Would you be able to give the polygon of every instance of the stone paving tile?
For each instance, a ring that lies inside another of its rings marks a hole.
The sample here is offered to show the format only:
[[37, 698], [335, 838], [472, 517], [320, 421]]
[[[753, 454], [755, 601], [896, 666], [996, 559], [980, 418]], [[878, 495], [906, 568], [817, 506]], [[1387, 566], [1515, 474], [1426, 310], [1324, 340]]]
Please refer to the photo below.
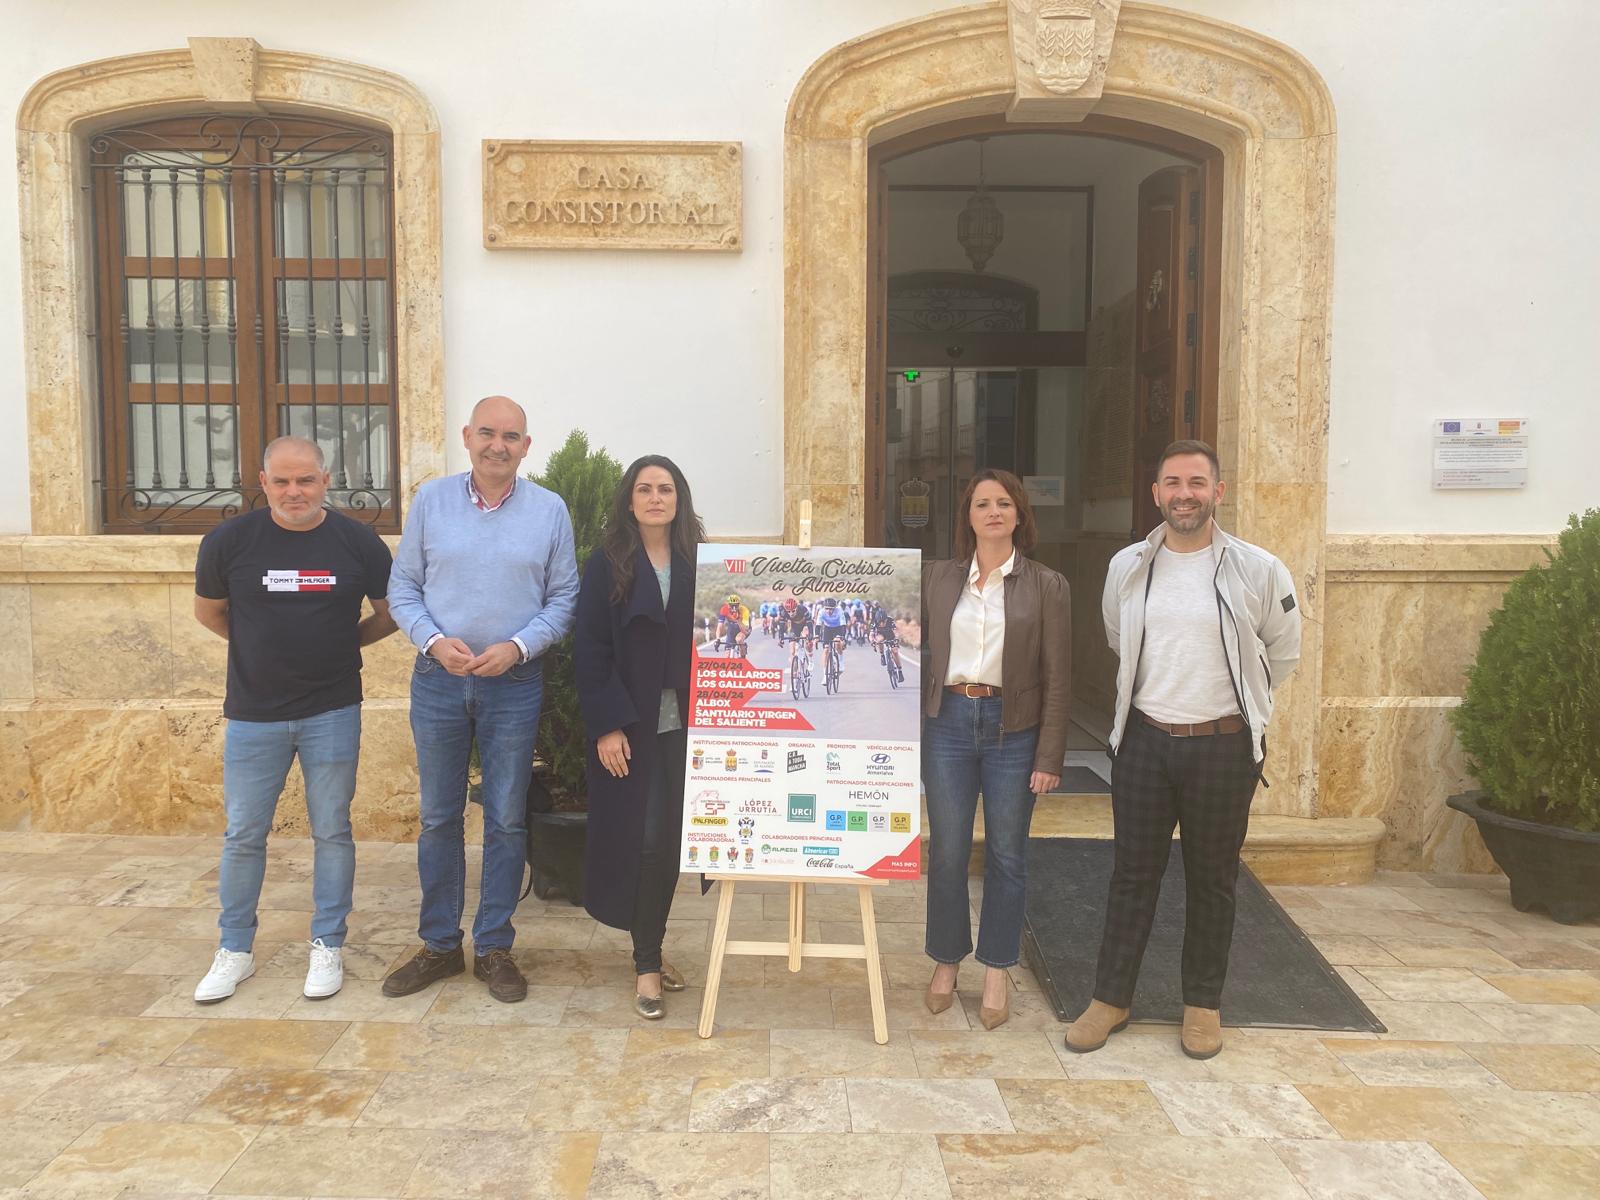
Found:
[[770, 1032], [770, 1075], [775, 1078], [794, 1076], [813, 1077], [918, 1078], [917, 1064], [909, 1033], [890, 1030], [888, 1042], [881, 1046], [874, 1042], [870, 1032], [863, 1030], [805, 1030], [775, 1029]]
[[586, 1195], [592, 1200], [637, 1200], [645, 1196], [671, 1197], [675, 1200], [749, 1200], [769, 1194], [768, 1135], [755, 1133], [606, 1133], [601, 1139]]
[[1584, 1006], [1566, 1004], [1470, 1003], [1465, 1005], [1473, 1015], [1493, 1028], [1499, 1036], [1481, 1040], [1555, 1044], [1600, 1045], [1600, 1014]]
[[307, 1125], [348, 1127], [355, 1123], [384, 1078], [383, 1072], [243, 1068], [235, 1070], [190, 1113], [188, 1120], [205, 1123], [232, 1123], [258, 1125]]
[[1330, 933], [1314, 936], [1313, 941], [1316, 948], [1331, 965], [1364, 966], [1402, 965], [1403, 961], [1375, 939], [1361, 935], [1339, 934]]
[[240, 1020], [227, 1022], [208, 1022], [197, 1026], [194, 1032], [164, 1060], [166, 1066], [231, 1067], [289, 1069], [314, 1067], [341, 1036], [347, 1026], [332, 1023], [279, 1020]]
[[[208, 971], [218, 946], [215, 933], [209, 938], [184, 938], [165, 941], [113, 935], [97, 944], [111, 950], [116, 960], [128, 960], [120, 969], [126, 974], [183, 977], [189, 981], [191, 990]], [[293, 972], [265, 970], [268, 962], [286, 948], [283, 943], [257, 941], [254, 952], [257, 976], [294, 974]], [[306, 967], [306, 957], [302, 949], [297, 973], [303, 977]]]
[[852, 1125], [845, 1080], [834, 1078], [792, 1077], [760, 1079], [707, 1077], [696, 1080], [691, 1099], [690, 1130], [702, 1132], [740, 1132], [849, 1133]]
[[1004, 1101], [993, 1079], [851, 1079], [845, 1080], [853, 1131], [875, 1133], [980, 1133], [1011, 1132], [1014, 1128]]
[[1491, 948], [1481, 945], [1415, 941], [1404, 939], [1381, 939], [1377, 943], [1383, 952], [1389, 955], [1396, 965], [1412, 967], [1452, 967], [1472, 969], [1514, 969], [1513, 962]]
[[[355, 1197], [400, 1197], [421, 1156], [435, 1147], [414, 1131], [265, 1126], [210, 1191], [217, 1195]], [[196, 1129], [231, 1130], [229, 1126], [189, 1126]]]
[[526, 1111], [543, 1084], [540, 1076], [497, 1073], [486, 1063], [477, 1071], [362, 1073], [374, 1077], [374, 1090], [354, 1121], [359, 1128], [515, 1130], [526, 1127]]
[[[939, 1014], [930, 1013], [925, 1004], [925, 991], [921, 989], [890, 988], [884, 992], [886, 1025], [891, 1030], [948, 1030], [965, 1031], [972, 1027], [963, 1004], [954, 1002], [950, 1008]], [[870, 1030], [872, 1026], [870, 996], [864, 983], [852, 988], [834, 988], [832, 999], [832, 1023], [836, 1028]]]
[[1435, 967], [1367, 967], [1360, 973], [1391, 1000], [1411, 1002], [1466, 1002], [1473, 1001], [1494, 1002], [1504, 1000], [1504, 995], [1471, 971], [1463, 968]]
[[1600, 1195], [1600, 1154], [1590, 1148], [1537, 1146], [1532, 1147], [1490, 1142], [1435, 1142], [1436, 1149], [1488, 1200], [1573, 1200]]
[[1065, 1077], [1062, 1064], [1045, 1035], [1039, 1033], [1019, 1032], [1007, 1033], [1003, 1027], [992, 1032], [980, 1029], [963, 1031], [913, 1030], [911, 1040], [920, 1073], [924, 1078], [1035, 1078], [1058, 1079]]
[[22, 1114], [7, 1115], [4, 1124], [4, 1153], [0, 1155], [0, 1188], [21, 1188], [80, 1136], [93, 1123], [87, 1118], [76, 1120], [53, 1120]]
[[114, 1017], [76, 1017], [52, 1018], [46, 1015], [31, 1019], [23, 1018], [5, 1027], [7, 1037], [16, 1039], [20, 1046], [6, 1061], [12, 1063], [67, 1063], [114, 1062], [132, 1065], [159, 1065], [204, 1022], [196, 1020]]
[[33, 1179], [30, 1186], [41, 1191], [95, 1190], [133, 1188], [143, 1191], [203, 1192], [212, 1189], [257, 1137], [257, 1127], [141, 1122], [93, 1124]]
[[569, 985], [530, 985], [526, 999], [515, 1004], [495, 1000], [482, 982], [470, 977], [459, 977], [441, 984], [436, 997], [422, 1019], [431, 1024], [488, 1025], [556, 1025], [561, 1023], [574, 989]]
[[1150, 1084], [1150, 1090], [1181, 1135], [1242, 1138], [1325, 1138], [1335, 1136], [1332, 1128], [1295, 1087], [1285, 1084], [1246, 1084], [1211, 1082], [1157, 1082]]
[[1273, 1142], [1273, 1149], [1313, 1200], [1413, 1200], [1424, 1196], [1432, 1200], [1481, 1200], [1478, 1192], [1434, 1147], [1422, 1142], [1351, 1142], [1294, 1140]]
[[952, 1193], [956, 1200], [990, 1200], [998, 1195], [1010, 1200], [1142, 1200], [1149, 1197], [1177, 1200], [1247, 1196], [1254, 1200], [1305, 1200], [1305, 1193], [1267, 1143], [1251, 1139], [1222, 1139], [1198, 1137], [1122, 1137], [1097, 1140], [1052, 1134], [941, 1136], [939, 1143]]
[[1465, 1049], [1452, 1043], [1437, 1042], [1371, 1041], [1343, 1041], [1328, 1039], [1324, 1043], [1360, 1082], [1375, 1086], [1463, 1087], [1500, 1085], [1500, 1080]]
[[1173, 1026], [1130, 1026], [1127, 1030], [1111, 1037], [1102, 1049], [1081, 1055], [1065, 1048], [1064, 1038], [1052, 1039], [1052, 1046], [1070, 1079], [1126, 1079], [1200, 1081], [1214, 1078], [1206, 1062], [1190, 1059], [1182, 1053], [1178, 1029]]
[[428, 1014], [447, 983], [431, 985], [419, 992], [400, 997], [389, 997], [382, 994], [380, 982], [370, 980], [349, 980], [336, 995], [320, 999], [312, 999], [302, 995], [303, 979], [292, 978], [284, 981], [268, 980], [262, 982], [290, 984], [290, 1000], [282, 1015], [287, 1019], [355, 1022], [415, 1024]]
[[1355, 1078], [1320, 1039], [1298, 1036], [1246, 1036], [1243, 1030], [1224, 1030], [1224, 1052], [1204, 1063], [1210, 1076], [1220, 1081], [1240, 1083], [1343, 1084], [1354, 1082]]
[[138, 1016], [170, 992], [171, 982], [169, 978], [70, 972], [55, 972], [6, 1005], [3, 1011], [8, 1018], [30, 1013], [60, 1016], [77, 1015]]
[[770, 1064], [769, 1037], [767, 1030], [718, 1029], [710, 1039], [701, 1039], [695, 1030], [635, 1028], [628, 1031], [620, 1071], [631, 1074], [666, 1075], [768, 1077]]
[[[400, 962], [411, 957], [416, 948], [414, 944], [350, 943], [343, 946], [341, 957], [346, 984], [359, 980], [381, 980]], [[309, 961], [309, 944], [302, 940], [275, 946], [258, 947], [256, 951], [257, 974], [266, 977], [283, 976], [304, 979]], [[209, 964], [202, 961], [202, 968]]]
[[[644, 1024], [635, 1009], [635, 993], [631, 982], [626, 985], [575, 986], [567, 988], [568, 998], [559, 1016], [559, 1024], [565, 1026], [615, 1028]], [[683, 992], [663, 994], [664, 1016], [651, 1023], [654, 1027], [684, 1029], [697, 1027], [704, 992], [700, 987], [688, 987]], [[720, 996], [724, 1001], [732, 990], [725, 988]], [[719, 1003], [719, 1022], [724, 1014]]]
[[1510, 1140], [1527, 1144], [1560, 1145], [1600, 1145], [1600, 1102], [1588, 1095], [1554, 1092], [1521, 1092], [1510, 1089], [1486, 1088], [1379, 1087], [1341, 1088], [1303, 1086], [1302, 1093], [1346, 1140], [1424, 1140], [1431, 1141]]
[[1001, 1079], [996, 1082], [1015, 1128], [1019, 1133], [1057, 1133], [1088, 1137], [1143, 1134], [1148, 1135], [1169, 1135], [1178, 1131], [1149, 1086], [1139, 1080], [1109, 1080]]
[[1517, 967], [1529, 969], [1600, 969], [1600, 946], [1569, 940], [1524, 939], [1502, 941], [1490, 944], [1492, 949]]
[[1536, 1004], [1575, 1004], [1592, 1005], [1600, 1003], [1600, 975], [1586, 970], [1520, 970], [1494, 971], [1479, 969], [1481, 978], [1514, 1002]]
[[602, 1135], [595, 1133], [552, 1133], [460, 1131], [447, 1135], [431, 1135], [401, 1194], [409, 1200], [436, 1197], [491, 1197], [518, 1200], [583, 1200], [590, 1183]]
[[147, 1121], [177, 1121], [189, 1119], [197, 1106], [232, 1074], [227, 1068], [194, 1068], [94, 1063], [68, 1068], [68, 1073], [32, 1099], [25, 1111], [31, 1117], [47, 1120], [90, 1122]]
[[1600, 1055], [1594, 1048], [1575, 1046], [1553, 1046], [1501, 1043], [1497, 1044], [1472, 1044], [1464, 1047], [1470, 1054], [1509, 1086], [1518, 1090], [1600, 1092]]
[[832, 1134], [778, 1133], [769, 1136], [770, 1200], [817, 1200], [818, 1196], [842, 1200], [946, 1200], [951, 1195], [937, 1141], [932, 1134], [853, 1134], [846, 1139]]
[[688, 1075], [621, 1075], [543, 1076], [536, 1081], [525, 1116], [527, 1128], [546, 1131], [645, 1132], [680, 1132], [688, 1130], [694, 1079]]
[[[824, 986], [792, 984], [781, 987], [748, 988], [719, 991], [715, 1020], [718, 1029], [766, 1029], [778, 1025], [788, 1028], [831, 1028], [834, 1024], [834, 1002], [835, 990]], [[864, 981], [859, 989], [864, 1000], [867, 994]], [[667, 1004], [672, 1005], [674, 997], [668, 996]], [[694, 1010], [698, 1022], [698, 1004]]]
[[355, 1022], [347, 1027], [317, 1065], [324, 1069], [424, 1072], [482, 1069], [483, 1063], [493, 1063], [501, 1072], [525, 1076], [591, 1072], [610, 1073], [618, 1069], [627, 1035], [625, 1031], [512, 1026], [487, 1027]]
[[[295, 1002], [302, 998], [303, 977], [268, 978], [257, 975], [239, 983], [233, 995], [219, 1002], [202, 1004], [195, 1001], [193, 992], [201, 976], [165, 977], [167, 993], [150, 1004], [140, 1015], [156, 1017], [189, 1017], [209, 1020], [274, 1019], [288, 1015]], [[123, 975], [128, 979], [156, 980], [163, 977]]]
[[1461, 1004], [1452, 1002], [1367, 1001], [1367, 1007], [1388, 1030], [1379, 1038], [1416, 1041], [1430, 1040], [1460, 1042], [1488, 1042], [1505, 1040], [1506, 1035]]

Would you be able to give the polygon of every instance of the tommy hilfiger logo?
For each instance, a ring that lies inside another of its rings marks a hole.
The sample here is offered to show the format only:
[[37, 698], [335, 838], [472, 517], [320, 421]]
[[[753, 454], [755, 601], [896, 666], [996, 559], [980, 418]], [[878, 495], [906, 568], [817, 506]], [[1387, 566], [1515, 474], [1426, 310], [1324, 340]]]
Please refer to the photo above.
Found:
[[267, 591], [276, 592], [331, 591], [336, 581], [336, 575], [324, 570], [303, 570], [268, 570], [262, 581]]

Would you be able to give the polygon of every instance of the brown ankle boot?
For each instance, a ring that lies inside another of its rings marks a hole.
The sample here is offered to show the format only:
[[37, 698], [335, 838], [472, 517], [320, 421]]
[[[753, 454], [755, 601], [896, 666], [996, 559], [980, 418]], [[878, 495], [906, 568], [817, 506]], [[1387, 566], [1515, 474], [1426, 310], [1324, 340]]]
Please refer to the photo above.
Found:
[[1188, 1057], [1199, 1060], [1209, 1059], [1217, 1055], [1222, 1047], [1222, 1035], [1219, 1010], [1199, 1008], [1185, 1005], [1181, 1036], [1182, 1049]]
[[1111, 1035], [1124, 1029], [1128, 1023], [1130, 1010], [1126, 1008], [1118, 1008], [1095, 999], [1070, 1026], [1065, 1039], [1066, 1048], [1077, 1053], [1086, 1053], [1101, 1049]]

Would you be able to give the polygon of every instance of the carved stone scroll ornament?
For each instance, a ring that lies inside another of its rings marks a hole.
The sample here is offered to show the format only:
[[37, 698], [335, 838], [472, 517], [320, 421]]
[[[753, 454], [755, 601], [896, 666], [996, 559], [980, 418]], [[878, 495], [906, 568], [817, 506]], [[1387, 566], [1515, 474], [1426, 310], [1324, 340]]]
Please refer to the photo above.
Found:
[[1008, 115], [1012, 121], [1079, 121], [1099, 102], [1122, 0], [1009, 0], [1008, 7], [1016, 93]]

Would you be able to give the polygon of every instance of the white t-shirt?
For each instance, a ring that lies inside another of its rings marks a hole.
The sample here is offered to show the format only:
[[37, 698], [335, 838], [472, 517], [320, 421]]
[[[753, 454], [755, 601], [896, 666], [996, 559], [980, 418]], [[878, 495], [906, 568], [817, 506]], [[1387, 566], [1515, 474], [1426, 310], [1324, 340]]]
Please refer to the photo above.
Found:
[[1131, 703], [1146, 715], [1168, 724], [1194, 724], [1236, 714], [1240, 711], [1222, 645], [1214, 580], [1217, 562], [1213, 546], [1189, 553], [1176, 553], [1162, 545], [1156, 556], [1146, 604], [1144, 636]]

